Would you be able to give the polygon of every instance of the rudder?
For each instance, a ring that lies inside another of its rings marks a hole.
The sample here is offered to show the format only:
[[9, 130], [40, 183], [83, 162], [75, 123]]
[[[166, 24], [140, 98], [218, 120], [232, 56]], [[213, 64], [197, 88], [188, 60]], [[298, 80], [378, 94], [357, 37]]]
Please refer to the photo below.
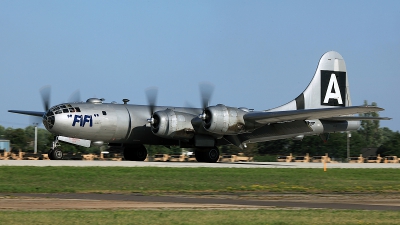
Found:
[[267, 111], [297, 110], [295, 109], [310, 109], [328, 107], [341, 107], [352, 106], [351, 102], [346, 66], [343, 57], [338, 53], [334, 51], [329, 51], [322, 56], [320, 60], [313, 78], [305, 90], [296, 98], [292, 101], [286, 104]]

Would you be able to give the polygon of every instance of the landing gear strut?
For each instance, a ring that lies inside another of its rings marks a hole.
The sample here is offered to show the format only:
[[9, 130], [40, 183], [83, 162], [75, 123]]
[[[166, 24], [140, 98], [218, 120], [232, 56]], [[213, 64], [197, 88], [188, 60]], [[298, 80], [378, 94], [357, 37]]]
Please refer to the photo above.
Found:
[[218, 161], [219, 157], [219, 150], [217, 147], [214, 147], [210, 148], [197, 148], [195, 151], [195, 156], [197, 161], [200, 162], [205, 162], [214, 163]]
[[52, 148], [48, 151], [48, 156], [50, 160], [61, 160], [63, 157], [63, 153], [61, 149], [59, 147], [60, 145], [58, 143], [58, 137], [56, 136], [52, 144]]
[[124, 148], [124, 159], [130, 161], [144, 161], [147, 157], [147, 150], [144, 145], [140, 144], [130, 144], [126, 145], [125, 143]]

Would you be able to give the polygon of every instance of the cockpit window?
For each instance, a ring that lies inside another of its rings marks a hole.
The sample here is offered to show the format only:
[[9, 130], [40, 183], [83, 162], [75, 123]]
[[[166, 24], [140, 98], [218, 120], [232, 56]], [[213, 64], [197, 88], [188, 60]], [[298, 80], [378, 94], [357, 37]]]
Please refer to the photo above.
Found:
[[103, 116], [104, 115], [107, 115], [106, 111], [102, 111]]
[[70, 104], [62, 104], [54, 106], [53, 107], [49, 109], [48, 113], [57, 114], [68, 113], [81, 112], [79, 107], [72, 107], [72, 105]]
[[81, 112], [80, 108], [78, 107], [72, 107], [72, 105], [70, 104], [59, 104], [61, 105], [57, 105], [50, 108], [43, 117], [43, 121], [46, 128], [50, 129], [54, 126], [55, 120], [55, 119], [54, 115], [57, 114], [68, 113]]

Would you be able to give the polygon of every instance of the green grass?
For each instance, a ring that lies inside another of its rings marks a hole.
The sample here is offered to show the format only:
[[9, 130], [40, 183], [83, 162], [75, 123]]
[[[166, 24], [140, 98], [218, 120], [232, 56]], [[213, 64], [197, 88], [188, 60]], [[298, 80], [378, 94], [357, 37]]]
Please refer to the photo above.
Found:
[[[111, 168], [87, 167], [14, 167], [2, 166], [0, 170], [0, 192], [31, 193], [78, 192], [121, 192], [125, 193], [136, 192], [147, 194], [194, 193], [223, 193], [230, 192], [235, 193], [250, 192], [331, 193], [340, 192], [361, 193], [398, 193], [400, 189], [400, 170], [394, 169], [330, 169], [326, 172], [320, 169], [254, 169], [210, 168], [163, 168], [139, 167], [129, 168], [117, 167]], [[399, 213], [395, 211], [372, 211], [315, 209], [297, 210], [278, 209], [274, 210], [263, 210], [258, 210], [52, 210], [18, 211], [12, 210], [0, 211], [0, 223], [9, 225], [18, 224], [219, 224], [274, 224], [278, 225], [289, 224], [398, 224]]]
[[104, 211], [78, 211], [74, 210], [66, 211], [0, 211], [0, 224], [5, 224], [9, 225], [18, 224], [27, 224], [31, 225], [38, 224], [135, 224], [150, 224], [154, 225], [161, 224], [216, 224], [220, 225], [227, 224], [268, 224], [273, 225], [296, 224], [366, 224], [398, 224], [399, 213], [395, 211], [364, 211], [342, 210], [316, 210], [311, 210], [140, 210], [134, 211], [130, 210]]
[[91, 192], [137, 192], [150, 194], [183, 192], [187, 193], [206, 192], [237, 192], [248, 191], [277, 192], [321, 193], [342, 192], [358, 193], [362, 192], [371, 193], [382, 192], [387, 193], [400, 191], [400, 170], [394, 169], [330, 169], [326, 172], [320, 169], [263, 169], [259, 168], [251, 169], [225, 168], [166, 168], [144, 167], [125, 168], [120, 167], [20, 167], [2, 166], [0, 170], [0, 193], [12, 192], [17, 193]]

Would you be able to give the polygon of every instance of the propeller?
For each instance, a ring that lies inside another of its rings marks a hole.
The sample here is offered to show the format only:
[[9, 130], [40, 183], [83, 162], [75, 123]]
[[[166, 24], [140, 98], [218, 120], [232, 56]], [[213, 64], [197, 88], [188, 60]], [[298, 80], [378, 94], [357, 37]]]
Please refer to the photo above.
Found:
[[42, 121], [43, 119], [42, 117], [34, 116], [29, 116], [29, 124], [31, 125], [38, 126], [42, 125]]
[[158, 88], [156, 87], [151, 87], [146, 89], [146, 95], [149, 107], [150, 118], [146, 120], [152, 125], [156, 122], [155, 121], [153, 116], [156, 103], [158, 92]]
[[81, 102], [80, 90], [78, 89], [72, 93], [68, 99], [68, 102], [72, 103], [75, 102], [75, 103], [77, 102]]
[[200, 82], [199, 86], [201, 97], [202, 107], [203, 109], [207, 108], [213, 92], [214, 91], [214, 87], [211, 83], [205, 82], [201, 83]]
[[40, 93], [41, 95], [44, 108], [44, 109], [46, 113], [49, 109], [50, 104], [50, 100], [51, 86], [49, 85], [47, 85], [45, 86], [40, 89]]
[[202, 108], [203, 110], [202, 114], [199, 115], [199, 119], [200, 118], [205, 121], [206, 120], [208, 116], [206, 112], [206, 108], [208, 107], [212, 94], [214, 90], [214, 86], [211, 83], [207, 82], [202, 82], [204, 83], [200, 83], [199, 86], [201, 97]]

